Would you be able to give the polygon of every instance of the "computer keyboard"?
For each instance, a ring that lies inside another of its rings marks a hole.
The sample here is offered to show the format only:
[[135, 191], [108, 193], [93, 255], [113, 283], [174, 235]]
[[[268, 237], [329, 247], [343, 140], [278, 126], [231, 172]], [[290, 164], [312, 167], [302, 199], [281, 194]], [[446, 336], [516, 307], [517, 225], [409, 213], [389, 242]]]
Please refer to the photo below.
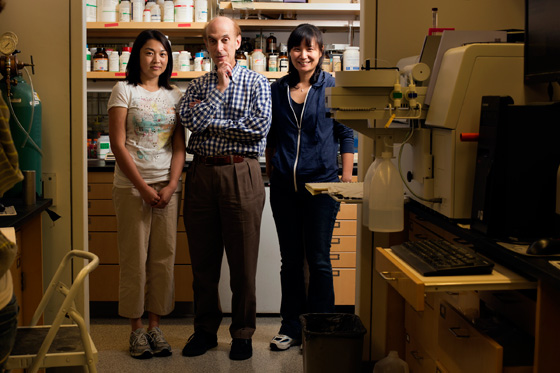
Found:
[[424, 276], [451, 276], [464, 275], [491, 274], [494, 264], [472, 250], [468, 248], [456, 245], [444, 240], [421, 240], [419, 241], [411, 241], [390, 247], [394, 253], [417, 271]]

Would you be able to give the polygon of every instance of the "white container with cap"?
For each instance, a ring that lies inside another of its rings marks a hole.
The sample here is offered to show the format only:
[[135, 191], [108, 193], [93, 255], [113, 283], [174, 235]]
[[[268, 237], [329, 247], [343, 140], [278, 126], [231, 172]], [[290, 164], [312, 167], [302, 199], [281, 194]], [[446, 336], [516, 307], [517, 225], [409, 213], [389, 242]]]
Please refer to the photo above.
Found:
[[120, 63], [119, 55], [117, 51], [111, 51], [111, 52], [108, 59], [109, 61], [109, 71], [112, 72], [118, 72], [119, 70], [119, 61]]
[[174, 17], [174, 2], [171, 0], [166, 0], [164, 1], [163, 10], [163, 22], [174, 22], [175, 18]]
[[123, 47], [123, 49], [121, 55], [119, 59], [119, 71], [122, 72], [126, 72], [126, 70], [128, 63], [130, 57], [131, 47]]
[[370, 196], [372, 192], [371, 187], [372, 179], [377, 166], [379, 165], [381, 158], [377, 157], [372, 163], [369, 167], [366, 173], [364, 180], [363, 188], [362, 219], [362, 224], [367, 227], [369, 227], [369, 203], [371, 198]]
[[262, 49], [254, 49], [252, 56], [252, 70], [259, 72], [264, 72], [266, 69], [266, 63], [264, 54], [262, 53]]
[[143, 20], [143, 16], [144, 6], [145, 2], [142, 0], [133, 0], [132, 5], [132, 21], [135, 22], [142, 22]]
[[195, 54], [194, 63], [194, 71], [203, 71], [203, 64], [204, 54], [201, 52], [199, 52]]
[[130, 22], [131, 20], [131, 5], [129, 0], [122, 0], [119, 6], [119, 22]]
[[207, 22], [208, 20], [208, 1], [206, 0], [195, 0], [195, 4], [194, 8], [195, 14], [194, 21], [197, 22]]
[[172, 53], [173, 69], [172, 71], [174, 72], [179, 71], [180, 68], [179, 61], [180, 52], [176, 51], [173, 51]]
[[86, 22], [96, 22], [97, 20], [97, 1], [95, 0], [86, 0]]
[[374, 366], [373, 373], [409, 373], [409, 369], [408, 365], [404, 360], [400, 359], [397, 351], [390, 351], [388, 356], [378, 361]]
[[90, 72], [92, 67], [92, 56], [91, 51], [87, 48], [87, 44], [86, 46], [86, 72]]
[[151, 22], [151, 10], [147, 8], [145, 8], [143, 12], [143, 22]]
[[105, 159], [108, 153], [110, 153], [110, 143], [109, 136], [107, 135], [101, 135], [98, 140], [97, 143], [97, 155], [99, 159]]
[[334, 72], [341, 71], [342, 69], [341, 56], [339, 55], [333, 55], [332, 58], [332, 71]]
[[360, 64], [359, 66], [360, 60], [359, 47], [347, 46], [343, 54], [343, 71], [360, 71]]
[[151, 22], [161, 22], [162, 20], [161, 13], [161, 9], [159, 5], [155, 3], [152, 5], [150, 9], [151, 13]]
[[210, 58], [204, 58], [202, 63], [202, 67], [203, 71], [210, 72], [211, 70], [211, 62]]
[[101, 22], [115, 22], [117, 21], [117, 17], [119, 10], [119, 1], [117, 0], [101, 0], [102, 6], [102, 15]]
[[190, 53], [187, 51], [181, 51], [178, 58], [179, 71], [190, 71]]
[[404, 192], [403, 183], [397, 169], [391, 160], [392, 156], [392, 152], [382, 152], [382, 159], [376, 168], [372, 178], [369, 206], [369, 227], [370, 231], [379, 232], [399, 232], [403, 230], [404, 226]]
[[194, 4], [193, 0], [175, 0], [175, 6], [174, 4], [175, 14], [175, 22], [194, 22]]

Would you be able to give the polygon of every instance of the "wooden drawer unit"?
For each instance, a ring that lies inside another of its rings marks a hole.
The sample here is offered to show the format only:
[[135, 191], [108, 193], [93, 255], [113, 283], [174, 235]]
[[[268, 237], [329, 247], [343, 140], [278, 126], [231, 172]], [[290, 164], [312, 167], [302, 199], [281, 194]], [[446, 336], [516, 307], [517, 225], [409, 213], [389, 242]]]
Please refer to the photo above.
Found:
[[356, 236], [357, 228], [357, 224], [356, 220], [337, 220], [335, 223], [333, 231], [333, 236]]
[[331, 242], [331, 252], [356, 252], [356, 236], [333, 236]]
[[417, 340], [408, 333], [406, 336], [406, 343], [405, 347], [406, 355], [404, 360], [408, 363], [409, 367], [409, 371], [412, 373], [432, 373], [436, 372], [436, 363], [433, 357], [421, 344], [416, 341]]
[[[437, 346], [437, 332], [436, 334], [438, 319], [436, 309], [432, 308], [429, 304], [425, 304], [424, 311], [416, 311], [407, 303], [405, 303], [405, 329], [408, 335], [412, 337], [420, 344], [427, 354], [431, 356], [436, 356]], [[439, 304], [437, 309], [439, 311]]]
[[355, 305], [355, 285], [356, 281], [355, 276], [355, 268], [337, 268], [333, 270], [333, 280], [335, 296], [335, 305]]
[[331, 241], [330, 257], [333, 270], [333, 278], [335, 294], [335, 305], [355, 305], [355, 287], [356, 281], [355, 277], [356, 257], [357, 212], [357, 204], [351, 204], [341, 203], [333, 231], [333, 237]]
[[333, 268], [355, 268], [356, 264], [356, 252], [331, 252], [330, 256], [331, 262]]
[[339, 220], [356, 220], [357, 218], [357, 204], [351, 204], [341, 203], [339, 213], [338, 211], [337, 218]]

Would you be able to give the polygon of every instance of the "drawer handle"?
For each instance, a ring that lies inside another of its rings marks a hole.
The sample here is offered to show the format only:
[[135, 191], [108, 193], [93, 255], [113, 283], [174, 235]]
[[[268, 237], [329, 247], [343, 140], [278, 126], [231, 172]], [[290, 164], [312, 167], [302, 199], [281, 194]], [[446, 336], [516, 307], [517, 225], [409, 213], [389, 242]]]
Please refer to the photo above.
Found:
[[420, 355], [418, 351], [411, 351], [410, 353], [414, 359], [418, 361], [418, 362], [422, 362], [423, 361], [423, 357]]
[[391, 272], [385, 271], [381, 272], [379, 272], [380, 275], [384, 280], [389, 281], [397, 281], [397, 278], [392, 276]]
[[340, 254], [330, 254], [330, 259], [333, 260], [340, 260]]
[[340, 224], [342, 224], [338, 221], [336, 221], [334, 225], [334, 228], [340, 228]]
[[470, 336], [466, 330], [467, 334], [462, 334], [458, 332], [463, 329], [459, 328], [461, 327], [450, 327], [448, 330], [457, 338], [470, 338]]
[[332, 270], [332, 273], [333, 277], [340, 277], [340, 271], [338, 270]]
[[332, 244], [337, 245], [341, 243], [341, 239], [338, 237], [336, 238], [332, 238], [331, 243]]

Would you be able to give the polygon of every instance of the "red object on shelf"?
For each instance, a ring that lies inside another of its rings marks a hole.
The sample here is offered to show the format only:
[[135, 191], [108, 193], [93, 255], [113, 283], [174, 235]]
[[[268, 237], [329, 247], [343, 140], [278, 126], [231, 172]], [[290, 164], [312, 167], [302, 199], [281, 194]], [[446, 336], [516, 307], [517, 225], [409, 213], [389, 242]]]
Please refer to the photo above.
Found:
[[460, 136], [460, 140], [464, 142], [474, 142], [478, 141], [479, 137], [479, 133], [461, 133]]
[[119, 25], [119, 23], [108, 23], [104, 24], [104, 27], [118, 27]]
[[446, 30], [456, 30], [453, 28], [429, 28], [429, 33], [427, 34], [431, 35], [435, 33], [441, 33]]

